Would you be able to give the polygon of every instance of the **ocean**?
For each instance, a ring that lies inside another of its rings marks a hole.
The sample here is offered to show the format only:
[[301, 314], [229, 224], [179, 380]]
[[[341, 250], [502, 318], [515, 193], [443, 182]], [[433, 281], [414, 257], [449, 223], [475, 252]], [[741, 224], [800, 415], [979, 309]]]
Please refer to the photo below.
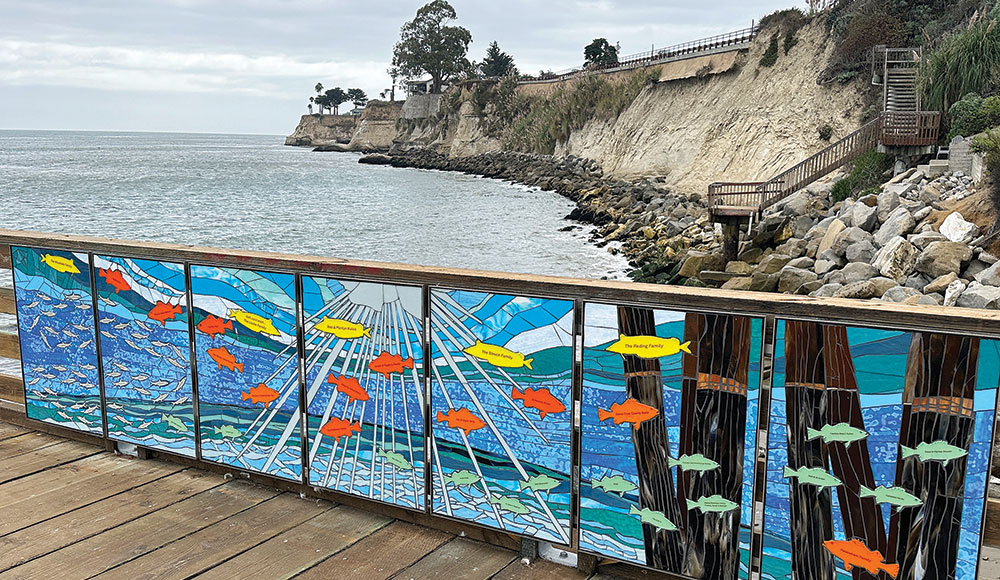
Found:
[[[313, 152], [307, 148], [285, 147], [281, 136], [157, 133], [30, 131], [0, 130], [0, 188], [4, 192], [0, 228], [20, 229], [141, 240], [499, 271], [596, 278], [604, 276], [621, 279], [629, 268], [626, 260], [586, 241], [595, 228], [563, 220], [575, 204], [555, 193], [464, 174], [357, 164], [358, 154]], [[14, 331], [13, 316], [0, 315], [0, 330]], [[18, 372], [18, 365], [0, 359], [0, 373]], [[0, 271], [0, 285], [10, 286], [10, 273]]]

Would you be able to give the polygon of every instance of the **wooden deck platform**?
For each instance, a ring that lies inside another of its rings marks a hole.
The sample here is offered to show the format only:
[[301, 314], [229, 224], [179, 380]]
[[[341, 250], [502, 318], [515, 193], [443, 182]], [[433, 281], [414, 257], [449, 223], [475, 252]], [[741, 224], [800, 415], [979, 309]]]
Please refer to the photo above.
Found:
[[541, 560], [525, 566], [518, 552], [395, 519], [359, 508], [313, 499], [159, 459], [142, 460], [114, 454], [88, 443], [69, 440], [0, 422], [0, 579], [100, 578], [104, 579], [189, 578], [257, 578], [261, 579], [304, 578], [486, 580], [613, 579], [605, 573], [584, 574], [575, 569]]

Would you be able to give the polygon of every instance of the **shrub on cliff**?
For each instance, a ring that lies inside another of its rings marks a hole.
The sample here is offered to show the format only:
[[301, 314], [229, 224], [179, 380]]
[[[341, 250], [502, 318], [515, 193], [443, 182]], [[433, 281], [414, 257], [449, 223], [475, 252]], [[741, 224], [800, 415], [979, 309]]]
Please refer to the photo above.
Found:
[[850, 174], [836, 183], [831, 190], [831, 199], [835, 202], [842, 201], [881, 183], [883, 175], [891, 165], [893, 157], [871, 150], [861, 155], [853, 162]]
[[769, 45], [763, 54], [758, 64], [763, 67], [773, 67], [777, 60], [779, 53], [778, 34], [776, 33], [771, 36]]
[[956, 136], [970, 136], [982, 132], [988, 128], [1000, 125], [1000, 95], [991, 96], [985, 99], [974, 93], [970, 93], [951, 106], [948, 111], [948, 116], [950, 123], [950, 130], [947, 137], [948, 142]]
[[928, 54], [921, 69], [920, 82], [925, 98], [924, 107], [930, 110], [946, 110], [968, 93], [988, 94], [1000, 89], [1000, 24], [992, 17], [978, 21], [967, 29], [946, 39], [939, 47]]

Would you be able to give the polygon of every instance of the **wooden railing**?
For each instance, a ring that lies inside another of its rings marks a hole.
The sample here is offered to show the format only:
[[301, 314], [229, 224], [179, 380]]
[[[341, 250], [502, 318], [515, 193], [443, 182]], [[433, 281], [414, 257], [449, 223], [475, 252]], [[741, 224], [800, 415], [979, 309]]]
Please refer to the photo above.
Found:
[[928, 112], [924, 111], [910, 112], [894, 111], [896, 112], [885, 112], [880, 118], [881, 122], [879, 142], [885, 145], [894, 146], [924, 146], [936, 143], [939, 138], [941, 112]]

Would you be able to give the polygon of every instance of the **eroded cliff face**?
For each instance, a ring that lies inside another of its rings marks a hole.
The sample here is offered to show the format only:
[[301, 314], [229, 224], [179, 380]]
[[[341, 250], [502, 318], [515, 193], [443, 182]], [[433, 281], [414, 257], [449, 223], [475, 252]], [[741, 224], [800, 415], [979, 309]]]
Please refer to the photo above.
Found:
[[618, 118], [610, 121], [591, 121], [557, 146], [556, 155], [573, 155], [598, 160], [607, 175], [626, 179], [652, 175], [664, 177], [667, 184], [689, 191], [703, 191], [712, 181], [736, 181], [766, 179], [828, 145], [819, 138], [818, 128], [829, 124], [833, 130], [832, 142], [859, 127], [864, 101], [859, 85], [818, 85], [816, 79], [826, 66], [832, 48], [822, 22], [813, 22], [797, 33], [798, 42], [787, 55], [781, 52], [774, 67], [762, 67], [758, 64], [773, 31], [764, 30], [728, 72], [657, 83], [646, 87]]
[[333, 145], [338, 143], [345, 144], [351, 141], [358, 118], [342, 115], [326, 115], [312, 114], [302, 116], [298, 125], [293, 133], [286, 138], [285, 145], [300, 146], [318, 146]]
[[391, 102], [379, 101], [371, 101], [365, 108], [358, 121], [357, 128], [350, 140], [348, 148], [355, 151], [385, 151], [390, 148], [397, 134], [397, 124], [400, 118], [403, 105], [402, 101]]

